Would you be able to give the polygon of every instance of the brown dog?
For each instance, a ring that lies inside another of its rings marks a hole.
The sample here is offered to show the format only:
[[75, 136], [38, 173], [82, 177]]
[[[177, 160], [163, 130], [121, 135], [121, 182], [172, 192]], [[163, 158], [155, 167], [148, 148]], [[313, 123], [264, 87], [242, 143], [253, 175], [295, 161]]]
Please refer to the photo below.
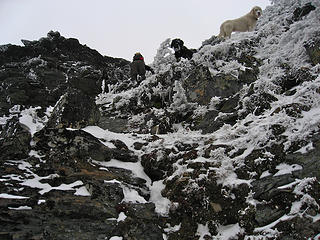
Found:
[[232, 20], [228, 20], [223, 23], [220, 27], [220, 33], [217, 37], [224, 38], [230, 38], [232, 32], [236, 32], [236, 31], [240, 32], [253, 31], [256, 25], [256, 23], [258, 19], [261, 15], [262, 14], [262, 10], [260, 7], [256, 6], [252, 8], [252, 9], [249, 13], [239, 18]]

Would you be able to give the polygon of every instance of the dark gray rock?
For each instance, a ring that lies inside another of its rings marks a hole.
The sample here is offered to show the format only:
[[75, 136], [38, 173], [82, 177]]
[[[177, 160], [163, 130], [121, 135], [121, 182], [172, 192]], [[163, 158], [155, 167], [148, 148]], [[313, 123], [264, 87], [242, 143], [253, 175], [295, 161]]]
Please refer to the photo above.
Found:
[[67, 93], [63, 96], [55, 107], [51, 116], [47, 124], [47, 128], [70, 128], [79, 129], [85, 127], [89, 125], [96, 125], [99, 121], [100, 113], [97, 107], [93, 98], [83, 93], [82, 91], [74, 89], [69, 89]]
[[52, 156], [56, 155], [58, 156], [65, 155], [65, 157], [78, 158], [87, 161], [87, 159], [90, 159], [98, 161], [109, 161], [112, 157], [112, 150], [104, 145], [97, 139], [90, 134], [80, 130], [76, 131], [69, 130], [63, 129], [49, 129], [45, 128], [39, 132], [35, 136], [35, 149], [43, 152], [44, 153], [46, 152]]
[[159, 151], [156, 150], [151, 153], [142, 155], [141, 158], [141, 163], [144, 168], [145, 173], [149, 176], [152, 181], [157, 181], [163, 179], [166, 175], [167, 172], [172, 172], [173, 170], [172, 164], [175, 162], [175, 159], [170, 158], [169, 156], [172, 151], [173, 150], [167, 149]]
[[292, 19], [293, 21], [297, 21], [301, 20], [304, 16], [308, 15], [312, 10], [313, 12], [316, 8], [317, 7], [313, 6], [310, 2], [306, 4], [302, 7], [297, 8], [293, 13], [293, 17]]
[[317, 78], [310, 73], [310, 69], [306, 68], [302, 68], [297, 70], [294, 70], [289, 68], [289, 69], [286, 70], [286, 73], [280, 80], [277, 84], [279, 84], [282, 90], [280, 91], [283, 93], [288, 92], [285, 94], [291, 94], [288, 91], [297, 86], [301, 84], [306, 81], [311, 81]]
[[267, 206], [269, 205], [262, 205], [262, 204], [257, 206], [255, 215], [255, 219], [259, 227], [265, 226], [275, 221], [281, 217], [286, 213], [285, 209], [278, 208]]
[[130, 203], [126, 204], [122, 204], [122, 208], [121, 211], [124, 211], [127, 217], [123, 222], [119, 222], [118, 227], [116, 233], [121, 236], [128, 239], [144, 239], [148, 240], [154, 239], [161, 240], [163, 239], [162, 232], [162, 225], [159, 221], [159, 217], [155, 214], [154, 210], [155, 208], [154, 204], [150, 203], [146, 204], [137, 204]]
[[212, 77], [209, 69], [201, 66], [196, 68], [192, 71], [190, 75], [184, 82], [184, 86], [186, 89], [188, 99], [192, 102], [197, 102], [200, 104], [205, 105], [209, 104], [212, 97], [228, 97], [233, 95], [237, 93], [241, 89], [243, 84], [234, 77], [230, 76], [220, 76]]
[[193, 124], [192, 129], [197, 130], [202, 130], [202, 133], [205, 134], [212, 133], [216, 131], [221, 128], [224, 124], [227, 124], [234, 125], [238, 119], [238, 117], [237, 113], [231, 113], [220, 116], [219, 115], [219, 111], [215, 111], [211, 110], [213, 111], [208, 111], [203, 117], [196, 119], [199, 120]]
[[275, 176], [269, 176], [252, 182], [254, 197], [257, 199], [269, 201], [270, 200], [275, 196], [279, 194], [281, 190], [277, 188], [284, 185], [286, 185], [295, 181], [295, 179], [292, 175], [286, 174], [287, 175], [282, 175], [274, 177]]
[[104, 116], [102, 115], [99, 120], [99, 121], [97, 125], [103, 129], [118, 133], [122, 133], [127, 131], [128, 119], [125, 119], [116, 117], [108, 116]]
[[17, 118], [12, 118], [14, 119], [9, 120], [5, 126], [1, 129], [0, 136], [0, 161], [7, 160], [20, 159], [27, 158], [29, 152], [31, 148], [30, 144], [31, 140], [31, 135], [28, 128], [20, 123]]
[[295, 176], [300, 177], [298, 178], [315, 177], [320, 180], [320, 135], [315, 135], [312, 142], [313, 149], [307, 153], [304, 154], [300, 153], [293, 153], [286, 156], [286, 161], [287, 161], [293, 164], [297, 164], [301, 165], [303, 169], [297, 172], [295, 172]]
[[306, 235], [307, 236], [315, 237], [320, 230], [320, 222], [318, 221], [314, 222], [310, 219], [300, 218], [301, 217], [296, 217], [288, 221], [278, 223], [276, 226], [279, 231], [281, 231], [280, 239], [287, 240], [293, 240], [291, 239], [300, 240], [304, 240]]
[[102, 81], [105, 81], [105, 86], [112, 82], [129, 78], [129, 62], [123, 59], [117, 59], [109, 57], [104, 57], [95, 50], [80, 44], [78, 40], [74, 39], [66, 39], [57, 32], [50, 31], [45, 39], [43, 38], [38, 41], [24, 41], [25, 45], [24, 47], [12, 45], [7, 46], [3, 51], [0, 51], [0, 81], [1, 85], [0, 90], [0, 114], [8, 114], [9, 109], [16, 105], [22, 105], [26, 107], [35, 106], [41, 106], [44, 113], [47, 107], [53, 107], [62, 95], [66, 93], [68, 89], [74, 88], [93, 98], [101, 92]]

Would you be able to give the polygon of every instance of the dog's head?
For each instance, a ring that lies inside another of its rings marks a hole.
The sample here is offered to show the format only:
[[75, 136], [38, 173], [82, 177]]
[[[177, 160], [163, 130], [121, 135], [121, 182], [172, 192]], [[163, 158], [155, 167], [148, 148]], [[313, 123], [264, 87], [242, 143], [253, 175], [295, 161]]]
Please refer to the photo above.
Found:
[[262, 14], [262, 10], [261, 7], [257, 6], [255, 6], [255, 8], [254, 6], [250, 12], [257, 20]]
[[175, 39], [173, 40], [172, 40], [171, 44], [171, 48], [173, 48], [175, 52], [180, 51], [182, 48], [184, 44], [184, 42], [180, 39]]

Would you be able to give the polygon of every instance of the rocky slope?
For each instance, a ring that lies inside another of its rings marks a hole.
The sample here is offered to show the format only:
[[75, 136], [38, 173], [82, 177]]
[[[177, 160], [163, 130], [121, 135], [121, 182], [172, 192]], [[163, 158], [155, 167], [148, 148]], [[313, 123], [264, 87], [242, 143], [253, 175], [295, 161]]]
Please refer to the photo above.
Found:
[[320, 30], [319, 25], [320, 5], [318, 1], [276, 0], [264, 12], [254, 32], [234, 34], [230, 40], [222, 41], [214, 37], [205, 41], [190, 61], [184, 60], [176, 62], [168, 39], [161, 44], [152, 66], [156, 72], [139, 85], [129, 79], [129, 61], [101, 56], [98, 52], [80, 44], [77, 39], [67, 39], [52, 31], [38, 41], [23, 41], [25, 46], [6, 45], [0, 47], [0, 124], [1, 128], [0, 137], [0, 239], [57, 239], [160, 240], [297, 239], [318, 239], [320, 235], [320, 133]]

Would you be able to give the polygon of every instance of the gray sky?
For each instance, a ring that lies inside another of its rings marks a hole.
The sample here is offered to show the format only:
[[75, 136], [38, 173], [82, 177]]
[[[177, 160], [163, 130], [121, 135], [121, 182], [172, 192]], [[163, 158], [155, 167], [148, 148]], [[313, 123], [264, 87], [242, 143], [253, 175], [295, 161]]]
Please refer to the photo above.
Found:
[[119, 57], [131, 60], [134, 53], [138, 51], [143, 54], [147, 63], [151, 63], [161, 43], [168, 38], [181, 38], [188, 48], [199, 48], [203, 41], [219, 33], [220, 24], [225, 20], [239, 17], [249, 12], [253, 6], [258, 5], [263, 9], [270, 4], [270, 0], [163, 0], [159, 1], [149, 0], [43, 0], [0, 0], [0, 45], [9, 43], [21, 45], [20, 39], [37, 40], [45, 36], [51, 30], [58, 31], [66, 38], [77, 38], [80, 42], [98, 51], [103, 55], [114, 57]]

